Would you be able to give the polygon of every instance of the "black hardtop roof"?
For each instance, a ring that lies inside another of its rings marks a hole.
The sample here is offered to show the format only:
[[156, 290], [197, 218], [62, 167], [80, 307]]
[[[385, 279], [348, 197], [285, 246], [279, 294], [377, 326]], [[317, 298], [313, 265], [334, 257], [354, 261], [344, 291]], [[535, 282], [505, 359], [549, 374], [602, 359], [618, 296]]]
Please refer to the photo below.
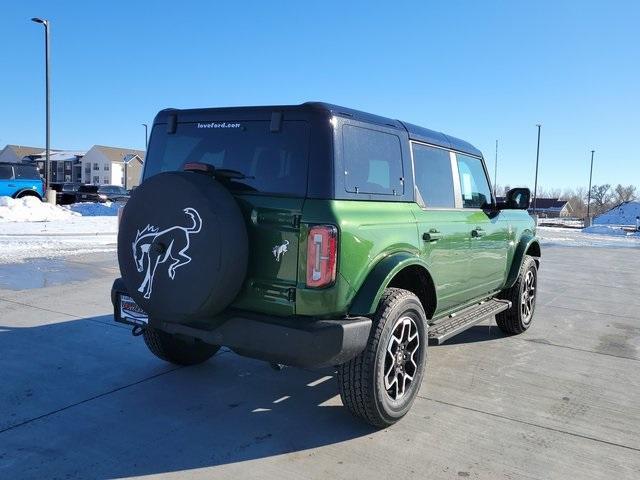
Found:
[[482, 156], [481, 152], [468, 142], [446, 134], [397, 120], [324, 102], [308, 102], [298, 105], [282, 105], [258, 106], [202, 108], [194, 109], [167, 109], [160, 111], [156, 117], [156, 123], [164, 123], [167, 116], [173, 113], [182, 113], [191, 116], [198, 113], [213, 112], [220, 113], [226, 111], [234, 112], [251, 110], [268, 112], [275, 111], [299, 111], [303, 110], [320, 111], [339, 116], [344, 116], [365, 122], [393, 127], [406, 130], [410, 139], [478, 156]]

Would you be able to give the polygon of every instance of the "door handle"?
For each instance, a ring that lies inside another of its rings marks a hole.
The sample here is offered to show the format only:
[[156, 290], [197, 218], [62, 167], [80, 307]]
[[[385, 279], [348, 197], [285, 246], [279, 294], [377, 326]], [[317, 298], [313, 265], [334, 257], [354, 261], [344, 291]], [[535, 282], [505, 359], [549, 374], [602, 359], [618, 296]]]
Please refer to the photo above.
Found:
[[16, 186], [15, 184], [8, 184], [8, 187], [13, 188], [17, 187]]
[[437, 230], [435, 229], [431, 229], [427, 232], [423, 233], [422, 237], [425, 242], [436, 242], [442, 238], [442, 234]]
[[485, 232], [482, 228], [478, 227], [477, 227], [471, 231], [471, 236], [474, 238], [476, 238], [484, 236]]

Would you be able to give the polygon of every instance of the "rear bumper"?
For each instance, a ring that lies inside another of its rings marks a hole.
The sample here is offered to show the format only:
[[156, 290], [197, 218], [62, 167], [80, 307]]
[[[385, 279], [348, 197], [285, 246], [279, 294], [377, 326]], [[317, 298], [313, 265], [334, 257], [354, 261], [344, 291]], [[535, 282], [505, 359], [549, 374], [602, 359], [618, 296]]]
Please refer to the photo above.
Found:
[[[224, 322], [215, 328], [207, 329], [152, 319], [148, 320], [151, 326], [169, 333], [196, 339], [210, 344], [227, 346], [239, 354], [253, 358], [305, 368], [319, 368], [338, 365], [348, 361], [363, 351], [367, 343], [372, 323], [368, 317], [352, 317], [340, 319], [311, 319], [304, 317], [284, 318], [230, 311], [224, 314]], [[114, 318], [118, 322], [134, 325], [131, 321], [120, 317], [119, 302], [119, 294], [128, 294], [122, 280], [117, 278], [112, 288], [111, 297], [114, 308]]]

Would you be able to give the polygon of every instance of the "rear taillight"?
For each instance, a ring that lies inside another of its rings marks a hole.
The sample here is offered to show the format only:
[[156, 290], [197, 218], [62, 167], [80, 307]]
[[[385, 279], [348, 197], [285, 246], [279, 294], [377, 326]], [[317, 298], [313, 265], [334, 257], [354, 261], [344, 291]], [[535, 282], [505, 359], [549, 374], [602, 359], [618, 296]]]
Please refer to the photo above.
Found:
[[310, 228], [307, 243], [307, 266], [306, 283], [308, 287], [316, 288], [330, 285], [335, 282], [337, 261], [337, 227], [329, 225], [318, 225]]

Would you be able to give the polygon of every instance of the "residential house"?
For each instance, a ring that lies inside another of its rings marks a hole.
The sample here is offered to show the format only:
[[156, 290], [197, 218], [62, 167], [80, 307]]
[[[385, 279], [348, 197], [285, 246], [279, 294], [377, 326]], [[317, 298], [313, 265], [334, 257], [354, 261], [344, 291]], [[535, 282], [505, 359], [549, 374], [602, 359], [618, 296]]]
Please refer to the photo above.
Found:
[[[575, 213], [574, 208], [569, 201], [549, 198], [538, 198], [536, 204], [536, 210], [539, 217], [545, 218], [574, 217]], [[532, 198], [528, 212], [533, 214], [533, 209], [534, 203]], [[496, 197], [496, 202], [505, 202], [505, 197]]]
[[5, 162], [18, 163], [22, 162], [25, 157], [29, 158], [32, 156], [36, 156], [42, 152], [44, 148], [38, 147], [34, 147], [14, 145], [7, 144], [0, 152], [0, 162]]
[[104, 184], [119, 185], [129, 189], [139, 186], [145, 155], [144, 151], [122, 148], [111, 147], [99, 145], [95, 145], [85, 154], [81, 161], [82, 167], [82, 182], [94, 184]]
[[[538, 198], [535, 202], [536, 211], [538, 216], [542, 218], [549, 218], [570, 217], [574, 217], [574, 210], [569, 201], [554, 198]], [[530, 213], [533, 213], [534, 201], [532, 198], [529, 210]]]

